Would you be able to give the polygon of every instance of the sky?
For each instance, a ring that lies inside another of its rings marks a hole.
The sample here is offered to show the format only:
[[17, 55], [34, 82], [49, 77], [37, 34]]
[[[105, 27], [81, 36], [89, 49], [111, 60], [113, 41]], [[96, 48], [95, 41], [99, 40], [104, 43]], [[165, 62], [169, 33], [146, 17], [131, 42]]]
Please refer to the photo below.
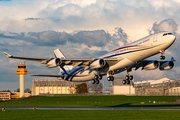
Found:
[[[166, 71], [155, 70], [151, 71], [144, 71], [138, 70], [131, 73], [135, 77], [135, 81], [143, 79], [158, 79], [166, 76], [171, 79], [175, 79], [179, 77], [180, 69], [179, 59], [180, 59], [179, 53], [180, 49], [180, 30], [179, 26], [180, 16], [179, 17], [180, 9], [180, 0], [102, 0], [20, 0], [0, 0], [0, 52], [1, 50], [0, 59], [1, 63], [0, 68], [0, 90], [6, 90], [8, 89], [12, 91], [19, 88], [19, 76], [15, 74], [18, 63], [23, 62], [19, 60], [9, 59], [4, 56], [3, 52], [7, 52], [15, 56], [38, 57], [49, 58], [53, 57], [53, 49], [60, 48], [65, 55], [70, 58], [94, 58], [104, 54], [112, 50], [151, 34], [163, 31], [169, 31], [174, 33], [177, 37], [176, 42], [164, 53], [168, 61], [172, 56], [176, 59], [175, 66], [172, 70]], [[57, 68], [49, 69], [40, 63], [26, 61], [26, 63], [29, 74], [59, 74], [59, 69]], [[29, 75], [25, 75], [25, 88], [31, 88], [31, 84], [33, 77]], [[148, 59], [159, 59], [160, 54], [155, 56]], [[126, 72], [116, 75], [119, 76], [124, 76]], [[104, 81], [108, 86], [108, 82], [104, 76]]]

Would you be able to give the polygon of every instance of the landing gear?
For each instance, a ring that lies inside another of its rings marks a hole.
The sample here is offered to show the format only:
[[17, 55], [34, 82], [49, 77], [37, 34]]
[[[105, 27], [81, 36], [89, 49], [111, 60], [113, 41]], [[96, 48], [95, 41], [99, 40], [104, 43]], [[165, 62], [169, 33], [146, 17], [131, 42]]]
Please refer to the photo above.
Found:
[[165, 51], [163, 50], [158, 51], [161, 53], [160, 60], [164, 60], [165, 58], [165, 56], [163, 55]]
[[125, 80], [133, 80], [133, 76], [131, 75], [126, 75], [125, 78]]
[[107, 75], [107, 80], [110, 81], [114, 81], [114, 72], [113, 71], [109, 71]]
[[109, 76], [107, 77], [108, 81], [114, 81], [114, 77], [113, 76]]
[[165, 56], [160, 56], [160, 60], [164, 60], [165, 58]]
[[91, 82], [92, 84], [96, 84], [94, 83], [97, 81], [93, 80]]
[[93, 84], [99, 84], [101, 82], [98, 80], [93, 79], [91, 82]]
[[131, 75], [126, 75], [124, 80], [121, 82], [125, 85], [126, 84], [130, 84], [130, 80], [131, 82], [133, 80], [133, 76]]
[[97, 76], [99, 75], [95, 75], [94, 79], [90, 82], [93, 84], [96, 84], [94, 83], [99, 84], [100, 82], [101, 81], [98, 81], [102, 79], [102, 75]]

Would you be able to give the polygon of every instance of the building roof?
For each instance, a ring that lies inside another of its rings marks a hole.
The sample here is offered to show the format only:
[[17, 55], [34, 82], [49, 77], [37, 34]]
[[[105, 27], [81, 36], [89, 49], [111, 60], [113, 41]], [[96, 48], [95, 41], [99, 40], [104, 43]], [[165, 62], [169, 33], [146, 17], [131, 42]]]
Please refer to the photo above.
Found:
[[167, 82], [172, 81], [172, 80], [166, 77], [163, 77], [163, 78], [156, 80], [146, 80], [134, 82], [134, 84], [139, 84], [143, 83], [141, 84], [146, 83], [150, 83], [150, 85], [163, 83], [163, 82]]

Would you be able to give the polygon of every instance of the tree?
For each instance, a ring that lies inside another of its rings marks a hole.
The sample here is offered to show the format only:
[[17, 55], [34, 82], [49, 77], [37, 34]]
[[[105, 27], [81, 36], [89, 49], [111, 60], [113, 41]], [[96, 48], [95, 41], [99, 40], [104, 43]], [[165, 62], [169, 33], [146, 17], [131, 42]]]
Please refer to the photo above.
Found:
[[[27, 88], [23, 91], [26, 93], [31, 93], [31, 90], [28, 88]], [[20, 92], [20, 88], [16, 89], [18, 90], [15, 90], [15, 92]]]
[[19, 87], [17, 90], [13, 90], [16, 92], [20, 92], [20, 91]]
[[88, 88], [87, 83], [83, 83], [76, 86], [76, 93], [79, 94], [83, 94], [88, 93]]
[[31, 90], [28, 88], [27, 88], [23, 91], [26, 93], [31, 93]]

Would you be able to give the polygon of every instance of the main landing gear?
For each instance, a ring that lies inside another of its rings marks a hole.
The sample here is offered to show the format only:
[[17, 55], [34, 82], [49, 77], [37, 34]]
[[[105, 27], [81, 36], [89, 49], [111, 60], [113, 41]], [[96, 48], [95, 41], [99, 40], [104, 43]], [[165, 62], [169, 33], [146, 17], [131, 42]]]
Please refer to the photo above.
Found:
[[126, 75], [124, 80], [121, 82], [125, 85], [126, 84], [131, 84], [129, 83], [133, 80], [133, 76], [131, 75]]
[[131, 73], [132, 69], [128, 69], [127, 71], [127, 75], [126, 75], [124, 80], [121, 82], [125, 85], [126, 84], [128, 84], [128, 86], [133, 79], [133, 77], [134, 76], [130, 75], [130, 71]]
[[99, 84], [101, 79], [102, 79], [102, 76], [100, 75], [95, 75], [95, 78], [90, 82], [93, 84]]
[[115, 72], [112, 71], [108, 72], [107, 76], [107, 80], [110, 81], [114, 81], [114, 73]]

